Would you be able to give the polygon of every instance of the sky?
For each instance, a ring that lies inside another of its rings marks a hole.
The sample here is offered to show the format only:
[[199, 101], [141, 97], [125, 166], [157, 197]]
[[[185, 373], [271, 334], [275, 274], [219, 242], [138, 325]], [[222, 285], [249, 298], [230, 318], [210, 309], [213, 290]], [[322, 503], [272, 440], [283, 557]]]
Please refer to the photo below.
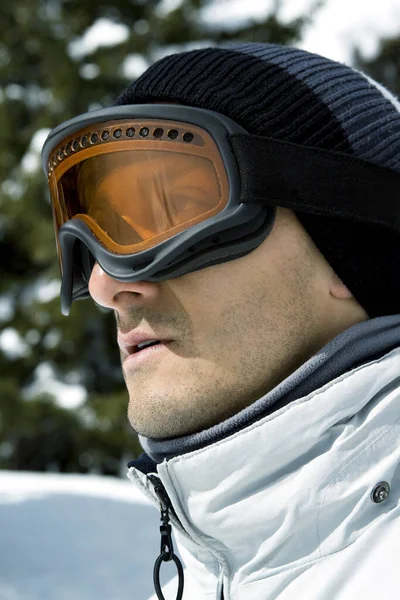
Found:
[[[313, 23], [305, 33], [304, 38], [298, 46], [306, 50], [320, 54], [337, 61], [351, 63], [351, 49], [354, 44], [358, 45], [366, 56], [371, 57], [378, 50], [379, 37], [400, 34], [400, 0], [326, 0], [326, 6], [319, 11]], [[262, 18], [272, 5], [274, 0], [215, 0], [207, 11], [205, 16], [208, 21], [223, 22], [241, 20], [249, 17]], [[282, 0], [282, 17], [289, 20], [305, 13], [310, 6], [316, 2], [310, 0]], [[171, 3], [176, 3], [176, 0], [164, 0]]]
[[[319, 10], [311, 26], [305, 30], [303, 40], [297, 45], [306, 50], [320, 54], [337, 61], [351, 64], [352, 47], [356, 45], [361, 49], [365, 57], [372, 57], [377, 51], [380, 37], [400, 34], [400, 0], [326, 0], [324, 7]], [[271, 12], [275, 0], [214, 0], [207, 8], [202, 11], [201, 18], [208, 23], [226, 27], [233, 26], [238, 22], [252, 19], [261, 20]], [[71, 43], [71, 52], [77, 56], [83, 55], [100, 45], [115, 45], [128, 37], [127, 27], [101, 19], [89, 29], [82, 38]], [[281, 19], [288, 21], [306, 13], [316, 0], [282, 0]], [[126, 76], [138, 77], [147, 65], [141, 56], [134, 55], [126, 62], [125, 69]], [[183, 0], [164, 0], [156, 11], [163, 14], [181, 4]], [[89, 68], [87, 72], [88, 78], [95, 77], [97, 73]]]

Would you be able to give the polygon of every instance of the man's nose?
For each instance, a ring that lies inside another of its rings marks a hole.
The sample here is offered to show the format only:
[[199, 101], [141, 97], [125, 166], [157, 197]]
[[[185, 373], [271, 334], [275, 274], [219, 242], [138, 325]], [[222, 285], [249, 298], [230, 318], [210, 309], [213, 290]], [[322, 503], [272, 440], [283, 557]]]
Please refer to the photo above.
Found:
[[105, 272], [97, 262], [93, 267], [88, 286], [90, 295], [97, 303], [105, 307], [110, 308], [119, 312], [132, 307], [132, 304], [142, 305], [154, 301], [159, 294], [159, 284], [154, 282], [147, 282], [143, 281], [133, 282], [122, 282], [114, 279]]

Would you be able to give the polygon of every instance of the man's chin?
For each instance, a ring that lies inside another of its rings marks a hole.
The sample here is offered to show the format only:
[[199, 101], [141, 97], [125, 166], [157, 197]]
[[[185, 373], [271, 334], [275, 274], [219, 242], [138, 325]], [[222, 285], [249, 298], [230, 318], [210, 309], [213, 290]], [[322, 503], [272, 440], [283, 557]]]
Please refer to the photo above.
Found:
[[136, 394], [130, 397], [128, 411], [128, 418], [132, 427], [137, 434], [147, 438], [158, 439], [170, 439], [191, 434], [199, 431], [204, 428], [200, 419], [196, 419], [189, 406], [182, 410], [182, 405], [183, 399], [169, 396], [160, 390], [157, 393], [154, 389], [151, 395], [141, 395], [140, 397]]

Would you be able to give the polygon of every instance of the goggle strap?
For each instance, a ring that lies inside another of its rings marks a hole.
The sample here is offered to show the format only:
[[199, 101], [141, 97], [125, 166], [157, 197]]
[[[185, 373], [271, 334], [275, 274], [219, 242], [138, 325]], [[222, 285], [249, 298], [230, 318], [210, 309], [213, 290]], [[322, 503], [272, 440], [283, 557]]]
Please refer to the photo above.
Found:
[[385, 226], [400, 232], [400, 212], [399, 208], [400, 186], [400, 175], [385, 167], [381, 167], [359, 158], [322, 149], [309, 147], [265, 137], [232, 133], [229, 137], [238, 163], [241, 181], [241, 202], [283, 207], [302, 212], [325, 216], [331, 215]]

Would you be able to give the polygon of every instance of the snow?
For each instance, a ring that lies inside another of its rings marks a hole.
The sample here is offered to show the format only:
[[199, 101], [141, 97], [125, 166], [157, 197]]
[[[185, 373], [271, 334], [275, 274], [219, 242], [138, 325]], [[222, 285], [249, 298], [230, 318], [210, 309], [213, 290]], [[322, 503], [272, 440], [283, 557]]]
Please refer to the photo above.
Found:
[[[397, 35], [400, 27], [400, 0], [381, 0], [373, 2], [362, 0], [328, 0], [317, 13], [311, 25], [304, 32], [302, 41], [296, 46], [344, 63], [351, 64], [352, 50], [355, 45], [360, 47], [365, 57], [371, 58], [378, 49], [380, 38], [387, 36]], [[210, 25], [223, 26], [228, 29], [253, 20], [262, 22], [273, 10], [277, 0], [214, 0], [201, 10], [199, 17], [203, 22]], [[69, 49], [72, 57], [76, 59], [90, 54], [101, 46], [115, 46], [127, 40], [130, 32], [126, 25], [102, 18], [91, 25], [83, 36], [71, 42]], [[281, 19], [286, 22], [305, 14], [315, 4], [317, 0], [283, 0], [280, 12]], [[137, 54], [128, 57], [121, 69], [126, 77], [136, 78], [147, 68], [147, 61]], [[157, 14], [162, 17], [182, 4], [183, 0], [163, 0], [156, 9]], [[158, 59], [158, 54], [154, 52], [153, 60]], [[139, 22], [141, 27], [145, 27], [145, 22]], [[194, 44], [196, 48], [202, 44]], [[169, 51], [175, 51], [172, 46]], [[89, 78], [94, 76], [89, 72]]]
[[[37, 396], [44, 393], [50, 393], [53, 397], [56, 404], [62, 408], [67, 409], [74, 410], [84, 405], [88, 395], [85, 387], [79, 384], [65, 383], [57, 379], [54, 367], [48, 362], [42, 362], [37, 365], [33, 374], [34, 377], [33, 382], [22, 390], [23, 399], [29, 400], [33, 399]], [[47, 338], [47, 344], [51, 343], [51, 339]], [[0, 345], [2, 340], [0, 335]]]
[[29, 356], [30, 352], [29, 346], [25, 343], [21, 335], [16, 329], [11, 327], [7, 327], [1, 331], [0, 336], [0, 350], [8, 356], [9, 358], [14, 359]]
[[[0, 600], [147, 600], [154, 595], [153, 578], [153, 564], [160, 551], [160, 513], [131, 482], [106, 476], [0, 471]], [[162, 584], [175, 576], [173, 564], [164, 563], [162, 569]], [[163, 589], [168, 600], [168, 589], [173, 590], [173, 586], [169, 585]]]
[[41, 128], [35, 132], [31, 140], [28, 150], [22, 159], [21, 163], [21, 167], [23, 171], [27, 174], [33, 173], [37, 171], [41, 168], [41, 160], [40, 156], [41, 150], [45, 141], [50, 130], [49, 128]]
[[112, 47], [126, 41], [129, 37], [129, 30], [127, 26], [123, 24], [114, 22], [105, 18], [100, 18], [93, 23], [86, 31], [83, 36], [72, 41], [69, 46], [69, 50], [72, 57], [76, 59], [81, 58], [89, 53], [93, 52], [101, 47]]
[[[399, 0], [383, 0], [368, 2], [361, 0], [328, 0], [322, 8], [318, 10], [311, 25], [303, 33], [302, 41], [297, 46], [307, 51], [316, 53], [337, 61], [351, 64], [353, 46], [358, 46], [365, 57], [370, 58], [378, 51], [380, 37], [397, 35], [400, 27], [400, 5]], [[245, 23], [251, 20], [261, 21], [270, 13], [274, 6], [276, 0], [213, 0], [202, 12], [202, 18], [206, 23], [228, 27], [235, 27], [239, 23]], [[279, 14], [283, 21], [287, 22], [302, 15], [307, 14], [308, 9], [316, 4], [316, 0], [284, 0]], [[176, 0], [164, 0], [165, 8]]]

